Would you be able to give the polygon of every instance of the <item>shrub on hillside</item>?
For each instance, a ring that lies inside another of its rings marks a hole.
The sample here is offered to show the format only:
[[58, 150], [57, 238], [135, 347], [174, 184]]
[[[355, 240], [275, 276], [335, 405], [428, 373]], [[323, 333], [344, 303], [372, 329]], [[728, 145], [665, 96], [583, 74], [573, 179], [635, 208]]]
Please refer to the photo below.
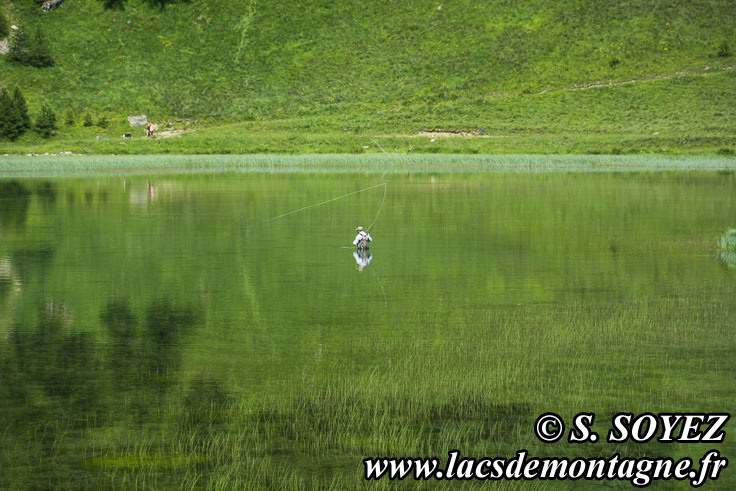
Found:
[[74, 111], [70, 108], [69, 108], [65, 111], [64, 116], [64, 123], [68, 126], [74, 126], [75, 122], [75, 116]]
[[[104, 9], [112, 9], [123, 10], [127, 1], [128, 0], [99, 0], [102, 2]], [[177, 0], [144, 0], [144, 2], [149, 4], [153, 6], [158, 6], [162, 10], [165, 8], [166, 4], [176, 3]], [[187, 0], [181, 0], [184, 1], [189, 1]]]
[[84, 117], [83, 118], [83, 126], [88, 127], [93, 126], [93, 124], [94, 124], [91, 116], [89, 113], [85, 113]]
[[49, 52], [47, 42], [40, 29], [36, 30], [35, 35], [31, 39], [26, 33], [24, 29], [18, 29], [14, 33], [11, 39], [8, 55], [8, 59], [13, 62], [24, 65], [38, 67], [46, 67], [54, 65]]
[[102, 3], [104, 8], [107, 9], [112, 9], [123, 10], [126, 0], [100, 0]]
[[[172, 4], [177, 3], [178, 0], [143, 0], [147, 3], [154, 6], [159, 6], [160, 10], [164, 10], [166, 4]], [[185, 2], [189, 0], [187, 0], [180, 0]]]
[[98, 120], [97, 125], [101, 128], [105, 129], [109, 128], [110, 124], [110, 120], [106, 117], [104, 116], [100, 116]]
[[57, 128], [56, 121], [56, 115], [48, 104], [43, 106], [43, 107], [36, 120], [36, 131], [44, 138], [49, 138], [54, 133]]
[[717, 52], [717, 56], [720, 57], [729, 57], [731, 54], [729, 46], [726, 40], [724, 40], [719, 46]]
[[3, 39], [8, 36], [9, 32], [9, 21], [7, 17], [4, 12], [0, 8], [0, 39]]

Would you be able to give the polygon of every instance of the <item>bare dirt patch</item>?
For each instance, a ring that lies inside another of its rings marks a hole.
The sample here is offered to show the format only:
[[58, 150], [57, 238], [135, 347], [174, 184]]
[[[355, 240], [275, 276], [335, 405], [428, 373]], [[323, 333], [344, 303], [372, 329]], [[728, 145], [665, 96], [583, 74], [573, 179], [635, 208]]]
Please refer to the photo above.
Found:
[[163, 138], [168, 138], [180, 136], [184, 134], [193, 132], [193, 129], [170, 129], [172, 130], [167, 130], [156, 132], [156, 137]]
[[413, 136], [424, 137], [462, 137], [479, 136], [481, 135], [479, 131], [458, 131], [438, 130], [433, 131], [421, 131]]

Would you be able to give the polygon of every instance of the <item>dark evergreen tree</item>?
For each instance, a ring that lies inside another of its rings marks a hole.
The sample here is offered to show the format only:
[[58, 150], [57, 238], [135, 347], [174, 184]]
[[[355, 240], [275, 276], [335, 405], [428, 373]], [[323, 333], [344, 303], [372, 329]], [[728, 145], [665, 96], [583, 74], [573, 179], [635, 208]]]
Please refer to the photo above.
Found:
[[43, 106], [36, 120], [36, 131], [44, 138], [49, 138], [54, 133], [57, 128], [56, 120], [56, 116], [51, 107], [47, 104]]
[[726, 40], [723, 40], [721, 44], [719, 46], [717, 52], [717, 56], [720, 57], [728, 57], [732, 54], [731, 53], [729, 46]]
[[9, 119], [10, 103], [9, 96], [7, 96], [7, 92], [4, 88], [0, 93], [0, 138], [6, 138], [9, 136], [7, 134], [9, 126]]
[[21, 92], [20, 88], [16, 86], [13, 96], [13, 100], [17, 111], [20, 117], [20, 120], [24, 129], [31, 129], [31, 122], [26, 101], [25, 98]]
[[87, 127], [92, 126], [94, 124], [91, 116], [89, 113], [85, 113], [84, 117], [83, 118], [83, 126]]
[[126, 2], [128, 0], [100, 0], [102, 3], [104, 8], [106, 9], [110, 9], [123, 10]]
[[12, 140], [17, 139], [25, 130], [23, 125], [22, 118], [13, 99], [5, 88], [0, 93], [0, 137]]
[[49, 51], [48, 44], [40, 29], [39, 28], [36, 32], [31, 44], [30, 65], [37, 67], [46, 67], [51, 66], [54, 64]]
[[3, 10], [4, 9], [0, 9], [0, 39], [3, 39], [7, 37], [9, 33], [9, 23], [8, 19]]
[[15, 30], [11, 38], [8, 54], [8, 59], [13, 62], [22, 64], [26, 64], [31, 50], [31, 43], [24, 29]]
[[[152, 5], [158, 6], [160, 10], [164, 10], [166, 4], [172, 4], [177, 3], [178, 0], [143, 0], [146, 2]], [[189, 1], [187, 0], [181, 0], [179, 1], [185, 2]]]
[[47, 67], [53, 65], [53, 61], [50, 55], [47, 42], [40, 29], [36, 30], [34, 37], [31, 39], [26, 33], [24, 29], [17, 29], [11, 39], [8, 55], [8, 59], [13, 62], [29, 66], [40, 67]]

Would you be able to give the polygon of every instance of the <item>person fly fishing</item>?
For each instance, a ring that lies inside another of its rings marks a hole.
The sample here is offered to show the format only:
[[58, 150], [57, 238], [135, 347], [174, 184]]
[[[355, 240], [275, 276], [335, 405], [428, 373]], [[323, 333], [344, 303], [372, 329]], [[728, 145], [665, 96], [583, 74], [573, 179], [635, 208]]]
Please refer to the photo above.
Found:
[[371, 236], [366, 232], [364, 230], [362, 226], [356, 227], [357, 234], [353, 243], [359, 251], [363, 251], [369, 249], [369, 244], [372, 240]]

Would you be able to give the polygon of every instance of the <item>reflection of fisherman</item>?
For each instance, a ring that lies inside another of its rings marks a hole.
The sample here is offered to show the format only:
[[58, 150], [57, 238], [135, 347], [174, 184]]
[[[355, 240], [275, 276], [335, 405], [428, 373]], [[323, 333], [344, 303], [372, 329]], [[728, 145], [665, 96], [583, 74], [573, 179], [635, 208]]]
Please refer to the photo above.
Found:
[[355, 258], [359, 271], [362, 271], [364, 267], [368, 265], [372, 258], [371, 254], [366, 250], [361, 250], [360, 252], [353, 252], [353, 257]]
[[357, 246], [358, 250], [367, 250], [369, 247], [369, 243], [372, 242], [372, 239], [368, 233], [364, 231], [362, 226], [358, 226], [356, 230], [358, 232], [354, 241], [353, 240], [353, 245]]

